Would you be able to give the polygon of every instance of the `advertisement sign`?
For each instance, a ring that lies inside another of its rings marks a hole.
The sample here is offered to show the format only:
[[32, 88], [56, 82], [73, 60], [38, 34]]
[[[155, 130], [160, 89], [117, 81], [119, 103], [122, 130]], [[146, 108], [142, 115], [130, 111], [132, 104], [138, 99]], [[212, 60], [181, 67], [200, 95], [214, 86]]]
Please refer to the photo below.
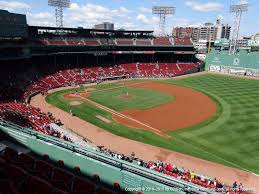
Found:
[[230, 74], [234, 74], [243, 75], [246, 73], [246, 69], [237, 69], [231, 68], [230, 70]]
[[209, 67], [209, 71], [214, 72], [220, 72], [221, 71], [221, 67], [219, 66], [212, 65]]
[[196, 54], [195, 57], [200, 60], [203, 61], [207, 60], [206, 59], [206, 54]]
[[216, 41], [215, 39], [214, 46], [221, 46], [228, 47], [230, 45], [230, 41], [227, 39], [217, 39]]

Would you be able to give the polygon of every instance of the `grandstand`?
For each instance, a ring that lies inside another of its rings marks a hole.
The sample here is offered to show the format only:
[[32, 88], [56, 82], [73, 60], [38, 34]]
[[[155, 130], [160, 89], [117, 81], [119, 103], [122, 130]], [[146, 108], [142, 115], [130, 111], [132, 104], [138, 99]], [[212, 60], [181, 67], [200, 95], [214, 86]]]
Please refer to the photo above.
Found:
[[[61, 127], [62, 121], [58, 118], [54, 118], [51, 113], [45, 113], [40, 109], [33, 107], [29, 104], [31, 97], [40, 93], [45, 96], [50, 89], [66, 86], [74, 86], [82, 84], [129, 78], [169, 78], [202, 71], [204, 67], [203, 63], [195, 58], [196, 52], [189, 38], [176, 39], [169, 37], [155, 37], [153, 31], [126, 31], [65, 28], [59, 29], [52, 27], [31, 26], [18, 24], [20, 29], [28, 34], [17, 35], [8, 39], [1, 39], [0, 51], [4, 51], [0, 56], [1, 65], [0, 106], [0, 130], [8, 135], [8, 142], [14, 142], [15, 146], [2, 145], [0, 156], [1, 169], [2, 175], [0, 183], [0, 192], [21, 193], [71, 193], [75, 194], [84, 193], [98, 193], [106, 194], [120, 193], [128, 187], [147, 187], [168, 189], [173, 193], [215, 193], [217, 189], [222, 188], [222, 183], [209, 177], [201, 177], [197, 175], [195, 179], [190, 178], [191, 174], [168, 165], [161, 170], [162, 166], [151, 161], [146, 162], [126, 156], [124, 160], [113, 157], [113, 153], [99, 149], [98, 145], [94, 145], [72, 133], [68, 132]], [[17, 151], [21, 143], [26, 148], [26, 152]], [[129, 191], [129, 193], [142, 193], [139, 191]], [[62, 35], [56, 32], [62, 30]], [[147, 194], [153, 191], [146, 191]]]
[[[191, 28], [185, 29], [177, 28], [174, 35], [164, 35], [164, 31], [166, 15], [174, 14], [175, 7], [155, 6], [154, 14], [159, 14], [161, 34], [157, 36], [153, 30], [108, 30], [67, 27], [63, 27], [63, 2], [66, 8], [70, 4], [70, 0], [60, 0], [48, 3], [57, 5], [56, 13], [57, 27], [39, 26], [28, 25], [26, 15], [0, 10], [0, 183], [0, 194], [150, 194], [154, 193], [187, 194], [249, 194], [259, 191], [258, 141], [259, 127], [256, 121], [258, 117], [258, 83], [254, 77], [259, 77], [259, 43], [256, 38], [243, 49], [238, 47], [241, 13], [248, 10], [248, 2], [240, 2], [240, 5], [230, 5], [230, 12], [237, 13], [234, 24], [233, 40], [222, 39], [207, 43], [208, 53], [199, 53], [194, 47], [191, 37]], [[132, 12], [122, 7], [118, 10], [111, 10], [103, 19], [108, 20], [119, 14], [122, 26], [129, 26], [123, 11], [135, 15], [138, 9], [148, 14], [146, 8], [138, 8]], [[217, 25], [213, 33], [213, 40], [217, 37], [223, 37], [224, 26]], [[145, 15], [136, 15], [134, 21], [146, 23]], [[98, 17], [102, 15], [104, 10], [101, 6], [96, 9]], [[76, 2], [67, 12], [79, 10]], [[88, 5], [83, 8], [89, 13], [94, 6]], [[248, 80], [237, 78], [247, 76]], [[85, 18], [85, 22], [90, 23], [89, 18]], [[207, 3], [201, 3], [205, 8]], [[190, 10], [193, 5], [187, 5]], [[152, 18], [154, 24], [157, 18]]]

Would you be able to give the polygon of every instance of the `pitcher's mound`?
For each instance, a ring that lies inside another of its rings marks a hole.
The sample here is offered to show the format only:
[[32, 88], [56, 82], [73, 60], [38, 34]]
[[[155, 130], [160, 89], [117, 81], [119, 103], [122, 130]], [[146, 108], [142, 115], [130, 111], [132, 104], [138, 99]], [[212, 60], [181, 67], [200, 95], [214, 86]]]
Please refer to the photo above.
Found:
[[125, 99], [129, 99], [134, 98], [134, 95], [126, 94], [123, 94], [119, 95], [119, 97]]

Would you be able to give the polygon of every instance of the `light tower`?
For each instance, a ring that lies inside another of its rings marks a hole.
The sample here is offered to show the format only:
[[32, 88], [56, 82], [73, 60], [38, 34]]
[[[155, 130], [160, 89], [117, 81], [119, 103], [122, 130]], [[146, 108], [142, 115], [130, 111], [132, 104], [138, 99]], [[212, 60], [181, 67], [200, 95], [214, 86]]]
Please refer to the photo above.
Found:
[[241, 0], [240, 4], [235, 5], [231, 5], [230, 8], [230, 13], [235, 13], [235, 19], [233, 28], [232, 41], [231, 39], [230, 53], [232, 53], [232, 54], [236, 52], [238, 45], [239, 34], [240, 28], [240, 24], [243, 11], [244, 12], [248, 11], [248, 4], [246, 3], [242, 3], [242, 1]]
[[161, 6], [154, 6], [152, 9], [152, 13], [156, 15], [159, 15], [160, 20], [159, 21], [159, 31], [160, 29], [159, 35], [164, 36], [165, 34], [165, 28], [166, 16], [169, 15], [174, 15], [175, 13], [175, 9], [176, 9], [175, 7]]
[[55, 12], [56, 22], [56, 26], [60, 28], [64, 27], [63, 26], [63, 9], [65, 8], [69, 8], [70, 6], [70, 0], [48, 0], [48, 5], [51, 6], [55, 7]]

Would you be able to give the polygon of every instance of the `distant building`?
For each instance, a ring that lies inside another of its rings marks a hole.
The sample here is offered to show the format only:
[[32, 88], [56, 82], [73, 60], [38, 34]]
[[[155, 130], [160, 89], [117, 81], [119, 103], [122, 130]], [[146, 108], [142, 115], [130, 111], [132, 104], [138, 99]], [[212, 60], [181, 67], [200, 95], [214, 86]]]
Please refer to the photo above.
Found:
[[252, 35], [251, 40], [259, 41], [259, 33], [258, 33], [254, 35]]
[[196, 27], [197, 28], [193, 28], [191, 37], [193, 42], [194, 43], [200, 42], [199, 41], [199, 36], [200, 38], [199, 33], [200, 35], [199, 31], [200, 33], [200, 29]]
[[191, 37], [193, 32], [193, 28], [191, 27], [177, 27], [175, 28], [174, 28], [173, 32], [173, 36], [179, 38], [189, 37], [189, 38]]
[[221, 36], [220, 38], [228, 39], [229, 41], [231, 32], [231, 28], [228, 24], [226, 25], [222, 25]]
[[211, 23], [205, 23], [203, 27], [202, 25], [199, 29], [198, 27], [197, 33], [200, 33], [197, 35], [195, 35], [199, 37], [199, 41], [201, 40], [214, 41], [217, 37], [217, 30], [218, 32], [217, 26], [216, 26]]
[[251, 40], [251, 37], [241, 37], [241, 39], [237, 40], [237, 47], [241, 49], [248, 49], [251, 47], [248, 45], [248, 41]]
[[114, 24], [109, 22], [103, 22], [105, 23], [98, 24], [94, 26], [94, 29], [107, 30], [114, 30]]
[[204, 25], [196, 27], [177, 27], [173, 29], [173, 36], [176, 37], [182, 38], [183, 37], [191, 37], [195, 47], [201, 49], [206, 48], [207, 42], [213, 42], [217, 39], [228, 39], [230, 38], [231, 28], [229, 25], [223, 25], [219, 19], [218, 18], [215, 24], [211, 23], [205, 23]]
[[193, 43], [195, 48], [199, 50], [207, 49], [207, 40], [198, 40], [200, 41], [196, 42]]
[[215, 25], [217, 28], [217, 34], [216, 39], [221, 39], [223, 28], [221, 24], [221, 23], [220, 19], [217, 19], [216, 21], [216, 25]]

